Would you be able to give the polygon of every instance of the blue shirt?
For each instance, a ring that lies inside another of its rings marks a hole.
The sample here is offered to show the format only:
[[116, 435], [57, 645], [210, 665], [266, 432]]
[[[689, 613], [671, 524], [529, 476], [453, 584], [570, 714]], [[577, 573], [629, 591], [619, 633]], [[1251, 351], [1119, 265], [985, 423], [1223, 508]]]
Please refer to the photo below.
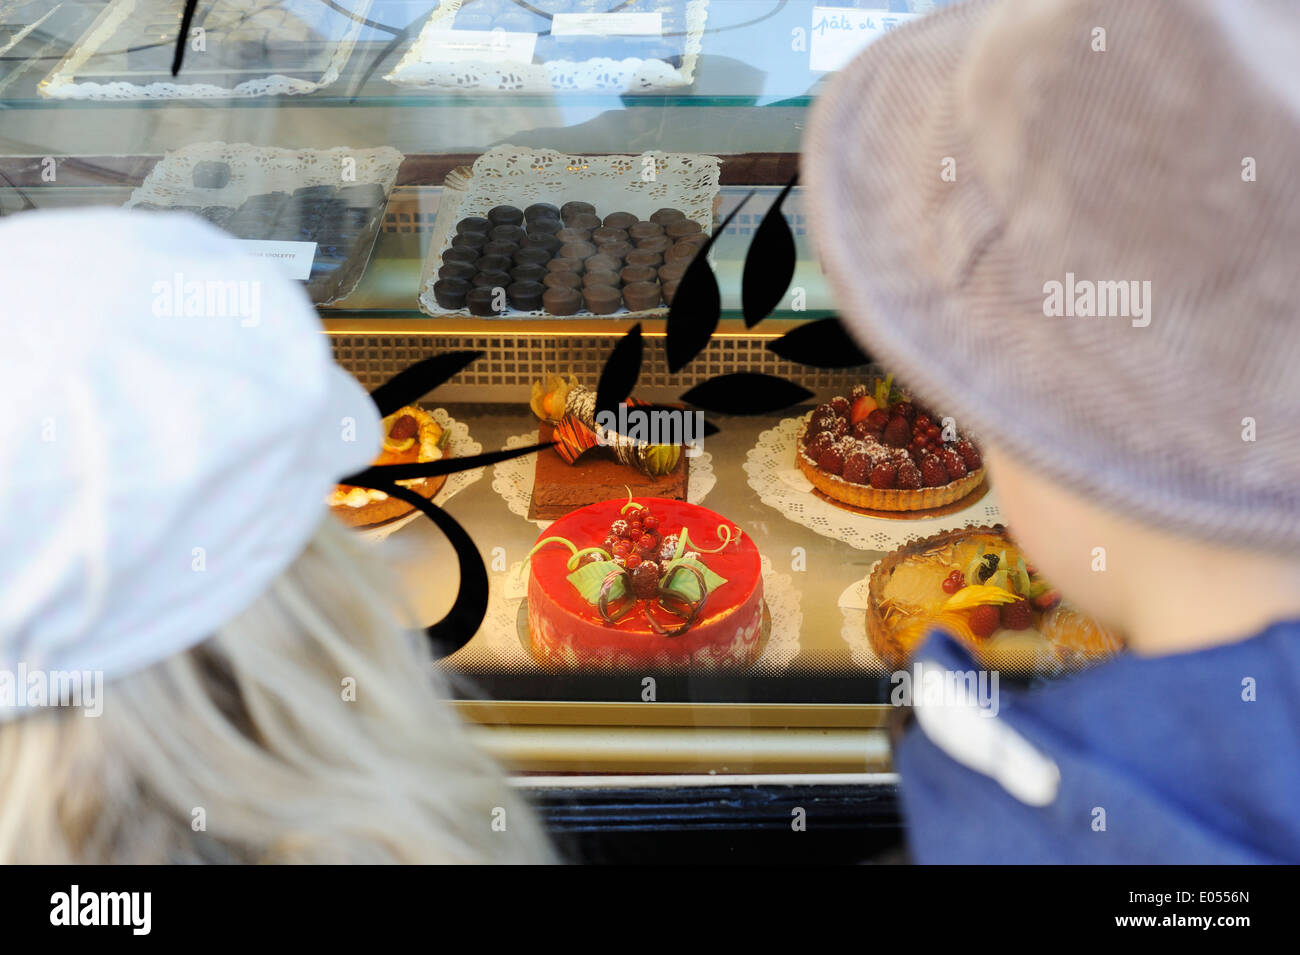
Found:
[[[1024, 692], [1001, 689], [997, 716], [1059, 767], [1060, 781], [1054, 801], [1043, 807], [1025, 805], [990, 775], [958, 764], [914, 722], [899, 743], [895, 755], [912, 852], [922, 863], [1300, 863], [1300, 621], [1277, 624], [1242, 642], [1166, 657], [1125, 656], [1047, 688]], [[954, 671], [978, 668], [959, 643], [935, 633], [917, 655]]]

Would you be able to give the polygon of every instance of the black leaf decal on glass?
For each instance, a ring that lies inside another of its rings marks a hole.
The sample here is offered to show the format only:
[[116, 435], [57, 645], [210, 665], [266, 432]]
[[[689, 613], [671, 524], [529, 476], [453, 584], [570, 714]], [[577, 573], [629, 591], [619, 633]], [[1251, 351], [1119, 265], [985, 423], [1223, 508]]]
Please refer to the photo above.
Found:
[[467, 644], [477, 632], [485, 616], [488, 603], [488, 578], [481, 554], [468, 533], [446, 512], [414, 491], [396, 484], [389, 484], [378, 488], [413, 505], [430, 519], [450, 541], [456, 553], [460, 577], [457, 595], [452, 607], [441, 620], [424, 628], [436, 656], [443, 657], [452, 654]]
[[713, 377], [687, 391], [681, 398], [694, 406], [722, 414], [753, 415], [769, 413], [801, 403], [812, 397], [812, 393], [800, 386], [783, 378], [759, 373], [737, 372]]
[[704, 418], [702, 434], [703, 437], [708, 437], [719, 433], [721, 429], [707, 419]]
[[439, 354], [422, 360], [407, 368], [371, 392], [371, 397], [382, 416], [388, 416], [404, 406], [412, 404], [448, 380], [483, 355], [483, 351], [459, 351]]
[[596, 411], [613, 411], [631, 395], [639, 376], [643, 355], [643, 343], [641, 326], [638, 322], [617, 343], [610, 353], [603, 368], [597, 388]]
[[384, 490], [383, 485], [398, 480], [411, 480], [419, 478], [439, 476], [490, 465], [539, 451], [552, 446], [555, 442], [545, 442], [534, 445], [497, 451], [466, 457], [441, 458], [435, 461], [408, 464], [374, 465], [361, 472], [341, 479], [338, 483], [359, 487], [366, 487]]
[[794, 238], [782, 212], [782, 204], [797, 181], [797, 173], [781, 192], [764, 217], [752, 240], [746, 255], [742, 278], [742, 310], [746, 326], [751, 328], [774, 310], [780, 302], [789, 286], [794, 274], [797, 260], [797, 252]]
[[669, 310], [666, 325], [666, 349], [669, 368], [675, 373], [681, 370], [705, 347], [716, 330], [721, 314], [721, 299], [717, 281], [706, 258], [712, 245], [753, 195], [752, 190], [722, 222], [693, 258], [681, 280]]
[[178, 75], [182, 64], [192, 21], [197, 8], [197, 0], [186, 0], [182, 16], [179, 34], [177, 38], [171, 70], [171, 75], [174, 77]]
[[777, 339], [770, 342], [766, 347], [785, 360], [817, 368], [847, 368], [868, 364], [870, 359], [863, 353], [838, 319], [833, 317], [804, 323]]

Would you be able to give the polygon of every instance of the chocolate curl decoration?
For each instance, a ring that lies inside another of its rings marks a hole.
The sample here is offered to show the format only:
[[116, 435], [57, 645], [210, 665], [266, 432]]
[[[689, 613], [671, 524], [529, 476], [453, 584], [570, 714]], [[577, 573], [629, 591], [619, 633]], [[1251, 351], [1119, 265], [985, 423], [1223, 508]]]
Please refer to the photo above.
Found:
[[[658, 634], [670, 637], [678, 636], [688, 631], [696, 621], [708, 595], [708, 589], [704, 577], [696, 568], [683, 564], [679, 564], [670, 570], [664, 581], [660, 585], [656, 601], [647, 602], [645, 610], [646, 617], [651, 626]], [[667, 589], [674, 575], [680, 571], [687, 571], [695, 577], [700, 591], [700, 597], [693, 603]], [[655, 602], [669, 613], [682, 619], [684, 623], [672, 628], [665, 628], [652, 616], [651, 607]], [[664, 602], [666, 598], [681, 602], [682, 607], [673, 607]]]
[[610, 615], [608, 603], [613, 584], [621, 578], [624, 579], [625, 593], [632, 596], [631, 577], [625, 569], [609, 572], [603, 581], [598, 599], [597, 606], [599, 612], [606, 623], [612, 625], [618, 622], [635, 608], [637, 600], [633, 597], [614, 615]]

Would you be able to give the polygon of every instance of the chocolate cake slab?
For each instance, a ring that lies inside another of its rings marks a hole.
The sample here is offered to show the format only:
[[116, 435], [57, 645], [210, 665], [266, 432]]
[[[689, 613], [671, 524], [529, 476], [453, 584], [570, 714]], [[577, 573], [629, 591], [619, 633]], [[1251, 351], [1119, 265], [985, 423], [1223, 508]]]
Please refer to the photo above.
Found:
[[[655, 478], [633, 467], [617, 462], [611, 449], [598, 447], [588, 451], [570, 466], [550, 447], [535, 454], [535, 476], [528, 517], [535, 520], [548, 520], [560, 517], [580, 507], [610, 499], [625, 498], [629, 492], [635, 497], [658, 497], [686, 501], [689, 461], [684, 453], [672, 473]], [[553, 439], [553, 427], [543, 421], [539, 427], [539, 439], [542, 443]]]

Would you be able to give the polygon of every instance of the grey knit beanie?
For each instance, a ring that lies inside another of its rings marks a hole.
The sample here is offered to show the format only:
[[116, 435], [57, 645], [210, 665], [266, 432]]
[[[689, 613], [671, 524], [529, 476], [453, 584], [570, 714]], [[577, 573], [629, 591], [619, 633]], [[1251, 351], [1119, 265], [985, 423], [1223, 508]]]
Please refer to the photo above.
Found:
[[814, 110], [803, 166], [821, 260], [846, 323], [877, 359], [925, 397], [1041, 472], [1113, 509], [1192, 536], [1283, 549], [1300, 544], [1300, 12], [1300, 4], [1251, 0], [975, 0], [908, 24], [870, 46], [831, 83]]

